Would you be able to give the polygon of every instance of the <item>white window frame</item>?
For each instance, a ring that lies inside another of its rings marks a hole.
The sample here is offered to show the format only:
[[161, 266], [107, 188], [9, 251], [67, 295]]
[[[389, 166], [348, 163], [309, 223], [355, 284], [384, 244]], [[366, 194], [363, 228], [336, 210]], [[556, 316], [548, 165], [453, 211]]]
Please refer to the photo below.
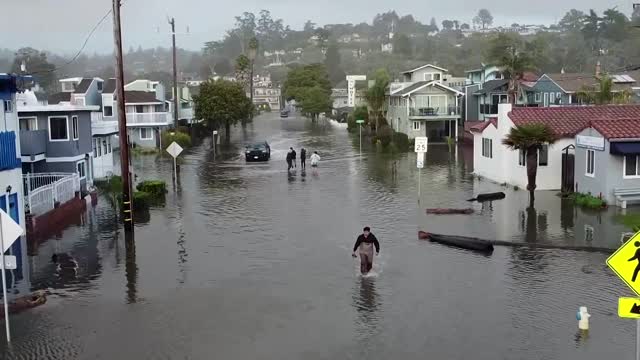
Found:
[[551, 104], [555, 104], [556, 98], [556, 94], [553, 92], [549, 94], [549, 102], [550, 106]]
[[556, 95], [556, 100], [560, 103], [558, 104], [562, 104], [562, 94], [561, 92], [557, 92]]
[[97, 91], [101, 92], [103, 91], [103, 87], [104, 85], [102, 81], [98, 81], [96, 84]]
[[627, 156], [623, 156], [623, 179], [639, 179], [640, 177], [640, 170], [638, 166], [640, 165], [640, 155], [634, 155], [636, 160], [636, 175], [626, 175], [626, 166], [627, 162], [626, 160]]
[[4, 112], [7, 113], [13, 112], [13, 104], [12, 100], [4, 100], [3, 102]]
[[549, 93], [545, 92], [543, 95], [543, 107], [549, 107], [550, 104], [549, 99]]
[[97, 158], [97, 151], [96, 144], [97, 142], [95, 138], [93, 139], [92, 140], [93, 154], [93, 158]]
[[73, 140], [79, 140], [80, 135], [79, 132], [79, 119], [77, 115], [74, 115], [71, 117], [72, 121], [72, 136]]
[[[140, 140], [152, 140], [154, 139], [153, 128], [144, 127], [139, 129], [139, 136]], [[146, 131], [151, 133], [150, 137], [147, 137], [143, 138], [142, 136], [142, 132], [143, 128]]]
[[[54, 142], [61, 142], [68, 141], [70, 140], [69, 121], [69, 116], [67, 115], [60, 115], [56, 116], [49, 116], [48, 119], [48, 127], [49, 141]], [[53, 139], [52, 136], [51, 127], [52, 129], [51, 123], [51, 119], [53, 119], [54, 118], [63, 118], [65, 119], [66, 127], [66, 138], [64, 139]]]
[[19, 117], [19, 129], [20, 127], [20, 122], [23, 120], [34, 120], [35, 127], [36, 128], [28, 130], [31, 131], [38, 130], [38, 124], [37, 117], [33, 116], [30, 116], [26, 117]]
[[111, 137], [108, 137], [107, 139], [108, 153], [112, 153], [112, 150]]
[[538, 166], [541, 167], [548, 167], [549, 165], [549, 145], [547, 144], [543, 144], [542, 146], [543, 148], [546, 147], [547, 160], [546, 164], [541, 164], [540, 162], [541, 156], [540, 158], [540, 153], [542, 149], [538, 149], [537, 155], [538, 162]]
[[[103, 106], [103, 116], [106, 117], [113, 117], [114, 111], [113, 113], [114, 109], [114, 106], [110, 105], [107, 105]], [[106, 115], [105, 110], [106, 107], [110, 107], [111, 109], [111, 115]]]
[[482, 156], [486, 158], [492, 159], [493, 157], [492, 147], [493, 143], [493, 139], [487, 138], [482, 138]]
[[534, 100], [537, 104], [538, 103], [542, 102], [542, 96], [540, 92], [536, 92], [534, 96]]
[[[595, 150], [587, 149], [586, 152], [585, 176], [593, 178], [595, 177]], [[589, 173], [589, 165], [590, 153], [593, 165], [592, 163], [592, 171], [593, 172]]]
[[[86, 179], [87, 175], [87, 164], [85, 160], [81, 160], [77, 162], [76, 163], [76, 171], [78, 174], [80, 179]], [[78, 168], [79, 163], [83, 165], [83, 169], [84, 175], [81, 174]]]
[[416, 131], [420, 131], [421, 129], [421, 122], [419, 121], [413, 121], [413, 130]]
[[525, 167], [526, 165], [526, 153], [524, 149], [519, 149], [518, 152], [518, 165], [522, 167]]

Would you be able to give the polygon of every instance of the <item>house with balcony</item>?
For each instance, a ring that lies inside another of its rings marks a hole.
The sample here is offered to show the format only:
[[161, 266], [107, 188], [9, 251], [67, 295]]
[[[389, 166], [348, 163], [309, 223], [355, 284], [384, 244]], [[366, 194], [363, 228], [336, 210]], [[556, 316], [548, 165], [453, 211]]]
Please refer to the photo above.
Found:
[[265, 75], [255, 75], [253, 82], [253, 89], [254, 93], [253, 100], [254, 105], [259, 109], [270, 109], [278, 112], [282, 108], [281, 103], [281, 89], [273, 83], [269, 74]]
[[411, 138], [419, 136], [428, 136], [432, 142], [444, 142], [448, 138], [458, 139], [458, 128], [461, 117], [461, 109], [464, 93], [444, 84], [450, 76], [446, 69], [428, 64], [402, 73], [403, 82], [395, 82], [390, 84], [387, 108], [387, 121], [394, 130], [405, 133]]
[[[157, 81], [143, 80], [135, 80], [125, 86], [125, 108], [127, 123], [127, 130], [130, 142], [135, 146], [148, 147], [160, 147], [160, 133], [173, 124], [173, 117], [170, 111], [170, 102], [166, 100], [164, 86]], [[118, 119], [116, 97], [116, 79], [109, 79], [105, 83], [102, 93], [102, 100], [103, 118], [109, 118]]]
[[[195, 105], [191, 90], [191, 88], [185, 84], [179, 86], [179, 99], [178, 119], [177, 123], [180, 125], [186, 125], [193, 124], [197, 122], [195, 118]], [[174, 107], [174, 100], [173, 96], [176, 91], [172, 91], [172, 98], [169, 102], [169, 112], [174, 115], [173, 105]]]

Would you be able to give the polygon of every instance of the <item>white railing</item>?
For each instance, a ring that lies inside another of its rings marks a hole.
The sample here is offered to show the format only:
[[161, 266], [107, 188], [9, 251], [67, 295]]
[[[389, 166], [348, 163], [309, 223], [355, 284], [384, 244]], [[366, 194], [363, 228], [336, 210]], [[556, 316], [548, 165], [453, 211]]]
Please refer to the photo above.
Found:
[[78, 173], [38, 173], [34, 174], [28, 173], [23, 176], [23, 182], [25, 198], [26, 211], [33, 215], [41, 215], [55, 208], [56, 203], [63, 204], [73, 199], [80, 190], [80, 181]]
[[[91, 119], [92, 123], [98, 121], [103, 121], [104, 117], [102, 112], [92, 111], [91, 114]], [[115, 119], [114, 117], [113, 119]]]
[[155, 113], [126, 113], [127, 125], [168, 125], [172, 120], [170, 113], [166, 112], [157, 112]]

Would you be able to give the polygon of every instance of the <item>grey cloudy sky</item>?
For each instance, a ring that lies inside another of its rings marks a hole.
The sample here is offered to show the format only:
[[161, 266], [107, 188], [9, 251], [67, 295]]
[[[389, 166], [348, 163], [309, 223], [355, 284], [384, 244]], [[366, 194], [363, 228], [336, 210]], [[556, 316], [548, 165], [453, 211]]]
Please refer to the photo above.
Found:
[[[537, 0], [533, 1], [487, 0], [480, 2], [468, 0], [406, 0], [402, 1], [380, 0], [216, 0], [123, 0], [123, 38], [125, 49], [131, 46], [153, 47], [170, 45], [169, 26], [166, 19], [168, 15], [175, 16], [178, 27], [176, 31], [185, 33], [188, 25], [190, 35], [181, 35], [178, 39], [179, 46], [190, 49], [200, 49], [205, 41], [218, 39], [233, 25], [235, 16], [247, 11], [258, 13], [262, 9], [271, 10], [273, 18], [281, 18], [293, 28], [299, 28], [309, 19], [319, 24], [370, 22], [376, 14], [394, 9], [401, 15], [410, 14], [425, 24], [434, 16], [439, 23], [447, 18], [470, 22], [480, 6], [488, 8], [493, 13], [496, 25], [505, 25], [513, 23], [556, 23], [571, 7], [586, 11], [591, 7], [600, 12], [606, 8], [616, 7], [623, 12], [630, 15], [633, 1], [623, 0]], [[27, 46], [67, 53], [77, 51], [89, 31], [111, 7], [111, 0], [0, 0], [4, 14], [0, 34], [0, 47], [14, 49]], [[104, 53], [112, 51], [111, 16], [90, 40], [86, 51]]]

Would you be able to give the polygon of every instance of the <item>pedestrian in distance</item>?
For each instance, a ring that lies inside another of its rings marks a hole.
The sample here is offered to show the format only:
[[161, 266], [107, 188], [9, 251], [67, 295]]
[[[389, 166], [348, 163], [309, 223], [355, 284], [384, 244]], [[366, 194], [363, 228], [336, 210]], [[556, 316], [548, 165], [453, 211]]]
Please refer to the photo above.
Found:
[[301, 148], [300, 155], [301, 169], [306, 169], [306, 150], [305, 148]]
[[290, 149], [292, 153], [292, 159], [294, 168], [295, 167], [297, 167], [297, 163], [296, 156], [297, 155], [294, 149], [291, 147]]
[[290, 171], [293, 167], [292, 163], [293, 161], [293, 153], [292, 149], [290, 149], [287, 154], [286, 157], [286, 161], [288, 165], [288, 171]]
[[360, 270], [362, 275], [368, 274], [371, 270], [373, 266], [373, 250], [375, 246], [376, 255], [379, 255], [380, 250], [380, 246], [378, 241], [376, 237], [370, 232], [370, 228], [368, 226], [363, 228], [363, 233], [359, 235], [353, 248], [352, 257], [356, 259], [356, 251], [360, 252], [359, 253], [361, 265], [360, 266]]
[[318, 163], [321, 159], [317, 152], [318, 151], [314, 151], [310, 158], [312, 168], [313, 167], [317, 167], [318, 165]]

